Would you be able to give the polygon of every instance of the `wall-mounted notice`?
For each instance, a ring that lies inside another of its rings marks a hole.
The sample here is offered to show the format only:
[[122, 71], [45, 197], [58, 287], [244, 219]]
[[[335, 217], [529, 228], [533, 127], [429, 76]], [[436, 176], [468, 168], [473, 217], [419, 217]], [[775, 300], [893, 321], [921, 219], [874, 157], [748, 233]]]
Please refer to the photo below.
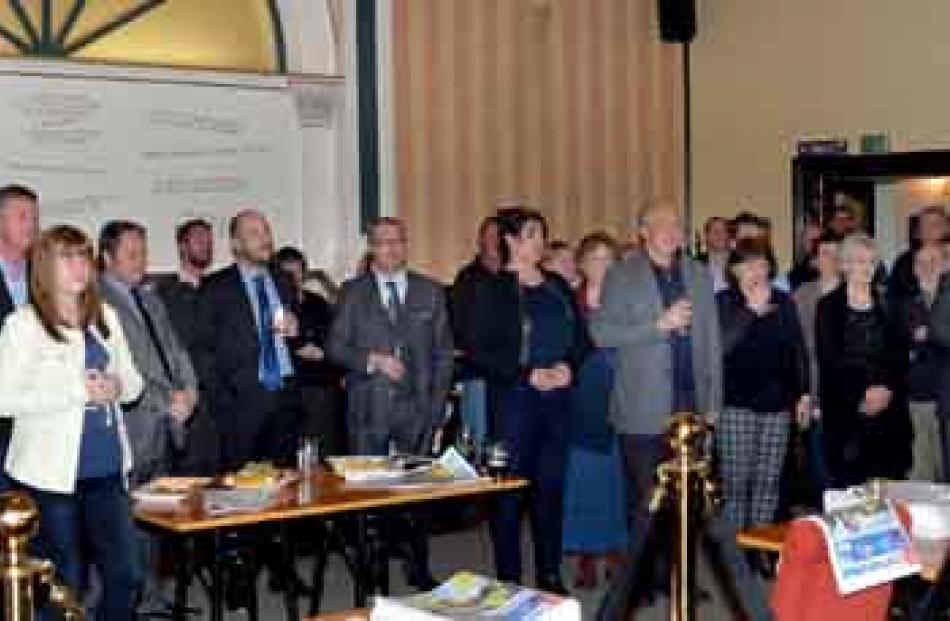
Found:
[[226, 222], [238, 207], [253, 206], [269, 214], [279, 243], [301, 243], [301, 151], [299, 123], [293, 97], [280, 79], [158, 70], [32, 65], [27, 72], [21, 65], [0, 63], [0, 183], [18, 182], [36, 188], [41, 196], [42, 223], [74, 223], [94, 236], [103, 222], [115, 218], [134, 219], [149, 229], [152, 269], [169, 269], [176, 265], [173, 231], [177, 223], [195, 215], [212, 221], [218, 240], [217, 262], [227, 262]]

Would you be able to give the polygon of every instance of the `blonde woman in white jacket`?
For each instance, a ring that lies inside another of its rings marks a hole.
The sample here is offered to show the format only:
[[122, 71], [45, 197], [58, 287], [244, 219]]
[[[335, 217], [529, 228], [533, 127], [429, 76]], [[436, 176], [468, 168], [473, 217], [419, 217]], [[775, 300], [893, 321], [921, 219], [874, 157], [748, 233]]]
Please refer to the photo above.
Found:
[[97, 290], [91, 242], [80, 230], [69, 226], [55, 226], [44, 231], [31, 250], [30, 301], [9, 316], [0, 334], [0, 414], [14, 418], [14, 429], [4, 468], [12, 479], [37, 501], [42, 517], [38, 540], [42, 553], [55, 563], [58, 572], [71, 587], [81, 591], [82, 567], [95, 565], [103, 588], [95, 618], [112, 620], [131, 619], [134, 595], [140, 581], [130, 504], [124, 482], [132, 462], [120, 405], [136, 400], [143, 386], [114, 311], [101, 301]]

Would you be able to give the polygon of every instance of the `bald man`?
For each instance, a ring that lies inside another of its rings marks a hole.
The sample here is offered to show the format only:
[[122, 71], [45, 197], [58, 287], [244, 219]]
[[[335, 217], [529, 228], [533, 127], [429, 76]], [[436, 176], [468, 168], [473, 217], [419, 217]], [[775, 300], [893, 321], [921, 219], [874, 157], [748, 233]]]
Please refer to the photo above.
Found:
[[245, 209], [231, 219], [229, 231], [234, 264], [206, 277], [201, 289], [196, 336], [199, 372], [209, 397], [209, 404], [219, 432], [221, 468], [232, 470], [250, 461], [267, 460], [282, 464], [293, 464], [300, 413], [300, 396], [291, 355], [297, 344], [296, 298], [287, 277], [269, 267], [274, 245], [269, 223], [260, 212]]

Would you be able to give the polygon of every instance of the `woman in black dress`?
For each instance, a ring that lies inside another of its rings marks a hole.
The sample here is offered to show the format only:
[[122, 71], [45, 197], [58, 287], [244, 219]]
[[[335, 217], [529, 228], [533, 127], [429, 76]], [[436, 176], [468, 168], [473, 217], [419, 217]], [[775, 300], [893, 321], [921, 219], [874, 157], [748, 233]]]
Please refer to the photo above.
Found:
[[911, 432], [904, 396], [904, 370], [906, 357], [891, 323], [883, 298], [874, 287], [874, 276], [878, 261], [877, 250], [873, 240], [862, 234], [855, 234], [844, 240], [840, 250], [844, 284], [820, 300], [816, 314], [816, 339], [819, 368], [819, 391], [824, 433], [824, 451], [831, 486], [838, 488], [859, 484], [876, 477], [902, 479], [910, 465]]

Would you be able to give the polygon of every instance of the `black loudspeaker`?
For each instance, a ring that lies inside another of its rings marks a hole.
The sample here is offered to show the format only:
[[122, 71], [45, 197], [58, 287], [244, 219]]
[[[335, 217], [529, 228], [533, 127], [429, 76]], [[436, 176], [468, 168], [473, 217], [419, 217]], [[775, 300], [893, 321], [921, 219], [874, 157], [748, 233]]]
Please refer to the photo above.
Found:
[[695, 0], [658, 0], [658, 16], [661, 38], [664, 42], [681, 43], [687, 43], [692, 41], [696, 33], [696, 11]]

